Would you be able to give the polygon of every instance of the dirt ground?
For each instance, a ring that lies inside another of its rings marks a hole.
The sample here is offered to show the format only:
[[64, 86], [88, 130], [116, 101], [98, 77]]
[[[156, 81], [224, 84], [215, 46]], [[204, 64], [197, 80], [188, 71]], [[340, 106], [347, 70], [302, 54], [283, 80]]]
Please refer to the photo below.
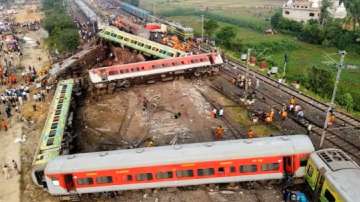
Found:
[[[88, 100], [79, 108], [78, 117], [83, 128], [79, 132], [81, 139], [79, 147], [81, 152], [97, 150], [103, 150], [141, 146], [146, 146], [147, 140], [152, 139], [156, 145], [167, 145], [176, 138], [178, 143], [185, 143], [209, 141], [214, 140], [213, 135], [213, 131], [217, 125], [222, 125], [225, 129], [225, 138], [229, 135], [226, 131], [226, 124], [221, 120], [210, 117], [211, 106], [202, 96], [194, 85], [187, 80], [176, 80], [176, 81], [146, 85], [136, 86], [127, 91], [123, 91], [112, 95], [97, 96], [98, 101]], [[145, 99], [148, 100], [149, 105], [145, 110], [143, 103]], [[175, 118], [176, 113], [181, 113], [180, 117]]]
[[20, 23], [25, 23], [30, 22], [39, 21], [43, 18], [43, 14], [39, 12], [38, 11], [36, 6], [34, 5], [32, 6], [28, 5], [24, 5], [23, 7], [22, 5], [22, 9], [17, 10], [17, 12], [14, 17], [15, 17], [15, 22]]

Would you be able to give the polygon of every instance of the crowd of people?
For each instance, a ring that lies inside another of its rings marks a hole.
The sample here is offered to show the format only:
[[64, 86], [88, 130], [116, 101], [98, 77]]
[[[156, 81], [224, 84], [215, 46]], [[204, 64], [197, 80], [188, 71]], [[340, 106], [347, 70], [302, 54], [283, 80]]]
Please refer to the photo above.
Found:
[[85, 22], [87, 23], [82, 23], [78, 20], [76, 20], [74, 21], [76, 25], [79, 30], [79, 34], [81, 38], [84, 42], [89, 42], [96, 34], [97, 33], [93, 30], [96, 30], [96, 23], [92, 23], [89, 21]]

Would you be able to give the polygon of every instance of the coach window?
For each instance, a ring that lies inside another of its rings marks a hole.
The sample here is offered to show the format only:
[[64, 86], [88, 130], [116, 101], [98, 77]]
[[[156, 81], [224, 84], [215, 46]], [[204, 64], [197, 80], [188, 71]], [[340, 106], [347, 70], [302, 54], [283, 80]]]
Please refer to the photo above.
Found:
[[122, 70], [120, 70], [121, 75], [123, 73], [125, 72]]
[[136, 67], [136, 71], [140, 71], [140, 68], [138, 67]]
[[176, 176], [180, 178], [183, 177], [193, 177], [194, 175], [193, 170], [180, 170], [176, 171]]
[[224, 167], [219, 167], [218, 170], [219, 175], [220, 174], [224, 174], [225, 172], [225, 171]]
[[113, 181], [111, 176], [100, 176], [102, 177], [97, 177], [96, 179], [96, 183], [99, 184], [101, 184], [112, 183]]
[[77, 180], [77, 183], [80, 185], [89, 185], [93, 184], [93, 179], [91, 178], [81, 178]]
[[313, 168], [311, 165], [309, 165], [306, 170], [307, 175], [310, 177], [312, 177], [314, 169]]
[[257, 170], [257, 166], [255, 165], [242, 165], [239, 167], [240, 173], [256, 172]]
[[205, 169], [198, 169], [197, 171], [197, 175], [200, 176], [209, 176], [214, 175], [214, 168], [209, 168]]
[[300, 161], [300, 167], [305, 167], [307, 164], [307, 159], [305, 158], [301, 158]]
[[230, 166], [230, 171], [231, 173], [235, 173], [236, 171], [236, 167], [234, 166]]
[[332, 194], [327, 188], [324, 195], [328, 202], [335, 202], [336, 201], [334, 196]]
[[156, 173], [156, 178], [159, 179], [166, 179], [173, 178], [173, 174], [172, 171], [168, 171], [166, 172], [160, 172]]
[[142, 174], [137, 174], [136, 176], [136, 180], [139, 181], [152, 180], [153, 178], [152, 173], [140, 173]]
[[132, 181], [133, 177], [132, 179], [132, 175], [127, 175], [126, 180], [128, 181]]
[[123, 39], [123, 37], [119, 35], [116, 37], [121, 40]]
[[270, 163], [268, 164], [262, 164], [261, 167], [262, 171], [275, 171], [279, 170], [279, 163]]

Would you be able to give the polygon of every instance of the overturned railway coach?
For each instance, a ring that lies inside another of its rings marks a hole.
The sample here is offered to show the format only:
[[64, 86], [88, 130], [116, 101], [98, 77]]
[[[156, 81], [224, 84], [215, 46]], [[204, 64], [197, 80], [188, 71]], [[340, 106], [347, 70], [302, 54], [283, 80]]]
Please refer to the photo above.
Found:
[[179, 74], [193, 73], [194, 75], [199, 76], [206, 73], [213, 73], [219, 71], [219, 66], [223, 64], [223, 60], [220, 54], [213, 52], [215, 53], [209, 53], [175, 58], [165, 59], [128, 64], [121, 65], [117, 65], [106, 67], [98, 68], [89, 70], [89, 75], [91, 82], [95, 84], [100, 83], [116, 81], [125, 85], [129, 85], [136, 79], [142, 79], [147, 77], [156, 75], [167, 76], [171, 76]]
[[44, 170], [48, 162], [60, 155], [67, 154], [69, 153], [70, 145], [69, 145], [72, 140], [72, 137], [68, 130], [70, 125], [68, 121], [68, 117], [70, 116], [71, 100], [74, 83], [74, 79], [70, 79], [66, 80], [63, 80], [59, 82], [52, 102], [49, 108], [47, 119], [45, 123], [37, 149], [33, 159], [32, 168], [32, 177], [33, 181], [36, 185], [45, 187], [47, 186], [45, 181], [44, 174]]
[[89, 153], [60, 156], [47, 164], [45, 173], [48, 192], [53, 195], [75, 195], [79, 194], [125, 190], [195, 185], [214, 183], [225, 183], [243, 181], [282, 179], [285, 173], [298, 177], [303, 177], [308, 156], [315, 150], [308, 136], [302, 135], [291, 135], [293, 136], [269, 137], [253, 139], [234, 140], [167, 146]]

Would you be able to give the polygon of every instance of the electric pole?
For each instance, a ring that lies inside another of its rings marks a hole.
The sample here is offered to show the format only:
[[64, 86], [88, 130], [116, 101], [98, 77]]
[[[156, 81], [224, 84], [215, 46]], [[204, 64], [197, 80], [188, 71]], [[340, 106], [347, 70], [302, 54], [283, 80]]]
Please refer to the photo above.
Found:
[[204, 15], [201, 15], [202, 20], [201, 18], [202, 22], [202, 42], [204, 42]]
[[288, 55], [289, 54], [285, 53], [284, 58], [284, 63], [283, 76], [284, 80], [286, 76], [286, 70], [288, 62]]
[[328, 119], [331, 111], [334, 105], [336, 94], [337, 89], [341, 74], [342, 70], [344, 67], [344, 61], [346, 53], [346, 51], [339, 51], [340, 57], [340, 61], [337, 72], [336, 78], [332, 95], [331, 101], [329, 107], [326, 112], [325, 122], [324, 125], [323, 130], [319, 147], [322, 148], [324, 141], [326, 137], [326, 130], [328, 126]]
[[248, 67], [249, 68], [248, 66], [250, 63], [251, 50], [249, 47], [247, 54], [247, 63], [246, 67], [245, 80], [245, 96], [247, 96], [248, 86], [248, 77], [249, 71]]

